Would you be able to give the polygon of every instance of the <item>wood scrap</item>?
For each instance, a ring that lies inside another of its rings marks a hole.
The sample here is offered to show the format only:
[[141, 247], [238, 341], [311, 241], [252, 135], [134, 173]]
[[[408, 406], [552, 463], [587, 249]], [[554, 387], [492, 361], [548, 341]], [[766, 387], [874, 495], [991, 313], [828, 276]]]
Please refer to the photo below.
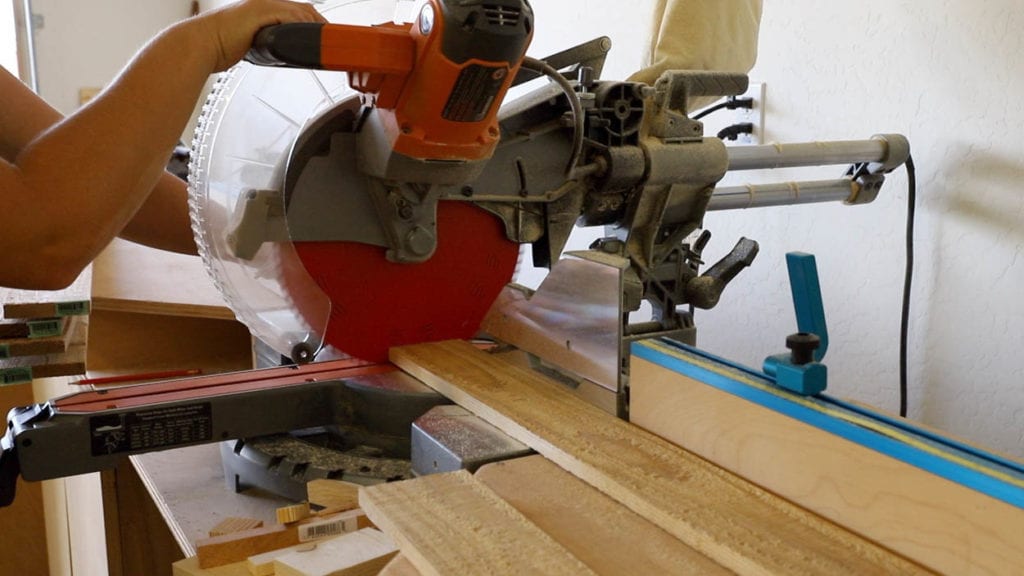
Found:
[[208, 535], [211, 538], [253, 529], [263, 527], [263, 521], [258, 519], [237, 517], [227, 517], [209, 530]]
[[360, 486], [356, 484], [339, 480], [327, 479], [316, 479], [308, 482], [306, 486], [307, 492], [307, 499], [310, 503], [323, 508], [336, 511], [350, 510], [358, 507], [358, 494]]
[[367, 528], [336, 538], [321, 541], [313, 544], [308, 548], [300, 548], [278, 557], [274, 561], [274, 576], [374, 576], [399, 552], [392, 540], [377, 529]]
[[399, 553], [381, 570], [378, 576], [421, 576], [421, 574], [416, 568], [403, 554]]
[[276, 513], [277, 522], [281, 524], [290, 524], [307, 518], [311, 516], [312, 512], [310, 508], [309, 502], [302, 502], [297, 504], [277, 508]]
[[887, 547], [941, 573], [960, 574], [976, 571], [995, 574], [1019, 572], [1024, 562], [1024, 510], [775, 411], [634, 356], [632, 363], [631, 422], [690, 450], [727, 470], [756, 480], [759, 485], [868, 537]]
[[51, 338], [65, 333], [72, 318], [41, 318], [28, 320], [6, 320], [0, 321], [0, 339], [30, 339]]
[[246, 561], [246, 565], [249, 572], [252, 576], [275, 576], [275, 568], [274, 561], [278, 558], [289, 553], [302, 550], [313, 550], [318, 544], [314, 542], [308, 542], [289, 547], [275, 550], [249, 557]]
[[536, 455], [487, 465], [477, 471], [476, 478], [515, 508], [598, 574], [612, 575], [631, 574], [686, 575], [723, 575], [732, 573], [648, 521], [557, 466], [542, 456]]
[[33, 356], [62, 353], [66, 351], [71, 333], [69, 329], [71, 322], [61, 321], [61, 333], [52, 336], [37, 338], [18, 338], [0, 339], [0, 360], [7, 359], [12, 357]]
[[[87, 302], [91, 299], [92, 276], [92, 267], [88, 266], [70, 286], [61, 290], [19, 290], [0, 287], [0, 319], [24, 319], [76, 315], [89, 312]], [[59, 303], [66, 303], [62, 306], [55, 306]]]
[[3, 305], [3, 317], [10, 319], [24, 319], [58, 317], [87, 315], [90, 310], [90, 300], [66, 300], [43, 303], [31, 303], [17, 304], [7, 303]]
[[466, 471], [432, 475], [410, 480], [381, 484], [365, 488], [360, 492], [360, 503], [374, 523], [396, 542], [404, 555], [425, 575], [444, 574], [474, 574], [483, 571], [495, 574], [545, 574], [550, 576], [594, 573], [569, 552]]
[[249, 570], [244, 562], [239, 562], [206, 569], [200, 567], [198, 557], [191, 557], [175, 562], [171, 566], [173, 576], [250, 576]]
[[[86, 360], [88, 329], [88, 317], [78, 317], [71, 320], [68, 327], [67, 346], [65, 352], [32, 356], [15, 356], [0, 360], [0, 371], [7, 373], [14, 373], [18, 371], [31, 371], [31, 378], [46, 378], [51, 377], [84, 374], [86, 370]], [[68, 319], [59, 319], [61, 323]]]
[[244, 562], [248, 557], [260, 554], [268, 551], [296, 545], [300, 543], [297, 528], [276, 524], [268, 526], [233, 533], [197, 541], [196, 548], [199, 567], [206, 569], [233, 563]]
[[237, 562], [243, 562], [249, 557], [266, 552], [351, 532], [371, 526], [370, 522], [363, 510], [357, 509], [324, 517], [314, 516], [289, 525], [277, 524], [242, 531], [197, 541], [195, 545], [201, 568], [209, 568]]
[[[583, 402], [556, 383], [532, 371], [512, 365], [465, 342], [453, 341], [392, 348], [391, 360], [402, 369], [546, 457], [730, 570], [740, 573], [765, 574], [913, 574], [926, 572], [919, 566], [790, 503], [658, 437]], [[391, 534], [375, 513], [374, 498], [360, 500], [370, 517]], [[409, 554], [417, 567], [423, 570], [416, 558]]]

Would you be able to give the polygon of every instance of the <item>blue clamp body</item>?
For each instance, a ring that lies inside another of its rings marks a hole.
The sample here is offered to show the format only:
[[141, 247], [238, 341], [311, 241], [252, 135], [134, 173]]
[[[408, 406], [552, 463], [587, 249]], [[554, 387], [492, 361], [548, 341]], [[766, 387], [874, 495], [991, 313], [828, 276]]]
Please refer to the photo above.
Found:
[[791, 288], [799, 333], [787, 338], [787, 344], [793, 352], [770, 356], [764, 360], [763, 372], [775, 378], [776, 385], [801, 395], [817, 395], [827, 388], [827, 367], [821, 363], [827, 350], [828, 342], [827, 330], [818, 274], [814, 255], [794, 252], [786, 255]]

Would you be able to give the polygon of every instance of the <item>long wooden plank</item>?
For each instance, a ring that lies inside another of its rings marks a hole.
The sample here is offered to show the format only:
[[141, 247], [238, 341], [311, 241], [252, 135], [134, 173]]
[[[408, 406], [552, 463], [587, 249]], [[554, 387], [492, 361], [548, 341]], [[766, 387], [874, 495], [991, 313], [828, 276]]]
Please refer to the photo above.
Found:
[[360, 504], [372, 521], [397, 543], [401, 551], [423, 575], [478, 574], [543, 574], [551, 576], [594, 574], [588, 568], [545, 533], [465, 471], [433, 475], [412, 480], [383, 484], [363, 489], [360, 494]]
[[0, 371], [10, 371], [25, 368], [30, 368], [33, 378], [45, 378], [61, 376], [84, 374], [86, 370], [87, 342], [88, 338], [88, 317], [82, 316], [70, 319], [70, 325], [67, 329], [69, 334], [65, 351], [57, 353], [32, 356], [14, 356], [0, 361]]
[[563, 470], [542, 456], [535, 455], [482, 466], [475, 474], [478, 479], [577, 557], [597, 574], [612, 576], [627, 574], [692, 575], [723, 575], [732, 573], [594, 488]]
[[1003, 574], [1018, 573], [1024, 568], [1024, 511], [1018, 508], [769, 409], [727, 393], [635, 356], [631, 364], [631, 418], [632, 422], [758, 484], [940, 572], [952, 574], [979, 573]]
[[[20, 319], [62, 316], [68, 314], [80, 314], [88, 311], [88, 303], [91, 294], [92, 276], [92, 266], [86, 268], [72, 284], [63, 290], [17, 290], [0, 287], [0, 318], [9, 319]], [[53, 306], [58, 303], [69, 304], [70, 306]], [[76, 304], [85, 304], [84, 309]]]
[[922, 574], [923, 569], [702, 459], [625, 421], [618, 420], [579, 400], [558, 385], [536, 373], [506, 363], [499, 357], [479, 350], [464, 342], [449, 341], [392, 349], [391, 361], [419, 379], [727, 568], [742, 574]]

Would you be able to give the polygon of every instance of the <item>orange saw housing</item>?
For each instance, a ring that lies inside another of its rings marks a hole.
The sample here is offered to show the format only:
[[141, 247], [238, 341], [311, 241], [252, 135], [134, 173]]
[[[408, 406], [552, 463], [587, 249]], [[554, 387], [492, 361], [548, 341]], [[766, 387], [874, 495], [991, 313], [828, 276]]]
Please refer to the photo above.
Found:
[[277, 63], [349, 72], [351, 87], [367, 95], [369, 103], [379, 110], [393, 150], [412, 159], [470, 161], [490, 158], [499, 138], [497, 115], [499, 105], [517, 73], [533, 33], [533, 12], [527, 0], [488, 0], [484, 2], [459, 2], [444, 0], [424, 1], [413, 24], [384, 24], [370, 27], [339, 24], [293, 24], [273, 27], [274, 37], [256, 41], [255, 51], [272, 54], [269, 59]]

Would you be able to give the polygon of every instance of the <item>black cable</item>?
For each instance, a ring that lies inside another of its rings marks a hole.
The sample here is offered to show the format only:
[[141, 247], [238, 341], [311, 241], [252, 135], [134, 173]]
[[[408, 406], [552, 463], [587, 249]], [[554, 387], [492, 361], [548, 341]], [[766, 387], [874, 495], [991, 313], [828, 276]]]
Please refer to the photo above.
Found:
[[691, 118], [694, 120], [699, 120], [717, 111], [728, 108], [728, 101], [723, 101], [700, 112], [696, 114]]
[[733, 110], [742, 108], [749, 109], [753, 108], [753, 97], [731, 97], [726, 100], [703, 110], [695, 114], [692, 118], [694, 120], [699, 120], [713, 113], [723, 109]]
[[913, 278], [914, 256], [914, 228], [916, 201], [916, 174], [913, 158], [909, 155], [905, 165], [908, 179], [908, 200], [906, 234], [906, 263], [902, 309], [900, 340], [900, 390], [900, 406], [899, 413], [901, 417], [907, 417], [908, 391], [907, 373], [908, 369], [908, 335], [909, 331], [911, 290]]
[[582, 155], [584, 140], [584, 112], [580, 98], [573, 87], [563, 75], [546, 62], [532, 57], [525, 57], [522, 62], [522, 66], [546, 76], [557, 84], [565, 94], [568, 99], [573, 116], [573, 149], [566, 170], [566, 178], [573, 179], [575, 169]]
[[752, 123], [748, 122], [734, 124], [722, 129], [717, 133], [717, 137], [722, 140], [728, 140], [733, 141], [737, 140], [740, 135], [745, 134], [753, 134], [754, 127]]

